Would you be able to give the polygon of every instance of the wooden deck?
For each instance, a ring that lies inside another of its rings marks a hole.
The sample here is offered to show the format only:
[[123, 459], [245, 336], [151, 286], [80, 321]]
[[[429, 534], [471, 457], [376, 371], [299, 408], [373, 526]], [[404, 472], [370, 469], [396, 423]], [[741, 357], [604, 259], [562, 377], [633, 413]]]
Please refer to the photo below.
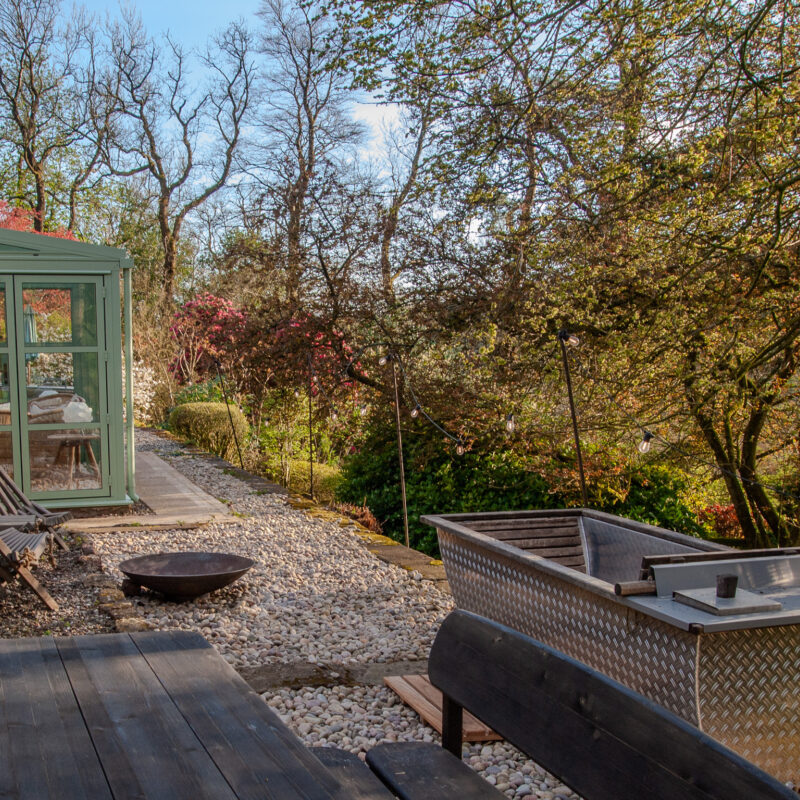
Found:
[[51, 638], [0, 640], [0, 796], [28, 800], [102, 800], [106, 798], [148, 800], [233, 800], [240, 798], [287, 800], [343, 799], [349, 796], [333, 773], [329, 772], [198, 633], [178, 631]]
[[[441, 735], [443, 730], [442, 713], [443, 697], [441, 691], [432, 685], [427, 675], [405, 675], [384, 677], [384, 683], [398, 695], [402, 701], [418, 713], [423, 720]], [[503, 738], [467, 711], [463, 713], [462, 741], [471, 742], [497, 741]]]

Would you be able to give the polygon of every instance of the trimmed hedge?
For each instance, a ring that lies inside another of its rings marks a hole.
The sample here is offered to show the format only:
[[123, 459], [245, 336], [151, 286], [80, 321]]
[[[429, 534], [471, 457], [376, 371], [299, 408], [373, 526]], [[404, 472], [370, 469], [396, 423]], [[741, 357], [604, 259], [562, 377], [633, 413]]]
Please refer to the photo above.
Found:
[[[194, 442], [197, 446], [216, 454], [233, 463], [237, 463], [236, 443], [232, 431], [228, 408], [225, 403], [209, 402], [196, 402], [177, 405], [169, 415], [168, 426], [173, 433]], [[230, 406], [231, 414], [240, 446], [244, 448], [249, 431], [249, 426], [243, 414], [237, 406]]]
[[[326, 503], [331, 502], [335, 499], [336, 491], [341, 480], [341, 472], [338, 467], [322, 463], [314, 462], [314, 494], [316, 500]], [[290, 476], [288, 489], [292, 492], [299, 494], [309, 494], [309, 464], [307, 459], [295, 458], [290, 461]], [[261, 455], [256, 466], [257, 471], [265, 477], [278, 483], [282, 483], [283, 479], [280, 466], [280, 462], [277, 456]]]

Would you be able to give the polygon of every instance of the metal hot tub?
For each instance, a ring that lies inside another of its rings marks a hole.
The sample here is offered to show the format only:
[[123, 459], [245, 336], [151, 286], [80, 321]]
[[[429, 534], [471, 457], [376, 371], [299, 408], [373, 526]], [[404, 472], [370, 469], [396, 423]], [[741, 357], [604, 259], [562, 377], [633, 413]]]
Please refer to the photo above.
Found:
[[[456, 605], [513, 627], [595, 668], [673, 711], [783, 781], [800, 779], [800, 556], [790, 550], [757, 558], [677, 533], [587, 509], [423, 516], [421, 520], [437, 528], [441, 553]], [[737, 607], [720, 609], [707, 596], [719, 573], [738, 574]], [[642, 578], [642, 559], [655, 556], [668, 557], [651, 559], [651, 594], [619, 596], [614, 584], [629, 584]]]

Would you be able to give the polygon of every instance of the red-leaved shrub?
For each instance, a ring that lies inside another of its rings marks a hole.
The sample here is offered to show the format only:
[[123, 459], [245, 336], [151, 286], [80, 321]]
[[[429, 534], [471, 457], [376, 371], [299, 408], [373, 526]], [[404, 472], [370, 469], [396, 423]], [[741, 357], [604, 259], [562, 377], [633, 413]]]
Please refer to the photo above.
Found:
[[698, 516], [701, 522], [709, 524], [713, 527], [716, 536], [723, 538], [742, 538], [743, 536], [740, 524], [732, 504], [728, 505], [714, 504], [704, 508], [698, 512]]

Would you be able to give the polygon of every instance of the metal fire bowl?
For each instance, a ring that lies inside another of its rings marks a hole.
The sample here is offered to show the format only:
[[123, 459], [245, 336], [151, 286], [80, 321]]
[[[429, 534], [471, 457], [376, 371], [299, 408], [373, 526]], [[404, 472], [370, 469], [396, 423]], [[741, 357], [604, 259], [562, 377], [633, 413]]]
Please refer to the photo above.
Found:
[[133, 583], [161, 593], [171, 599], [179, 601], [190, 600], [230, 584], [247, 572], [256, 563], [251, 559], [231, 554], [208, 552], [175, 552], [141, 556], [120, 562], [119, 568]]

